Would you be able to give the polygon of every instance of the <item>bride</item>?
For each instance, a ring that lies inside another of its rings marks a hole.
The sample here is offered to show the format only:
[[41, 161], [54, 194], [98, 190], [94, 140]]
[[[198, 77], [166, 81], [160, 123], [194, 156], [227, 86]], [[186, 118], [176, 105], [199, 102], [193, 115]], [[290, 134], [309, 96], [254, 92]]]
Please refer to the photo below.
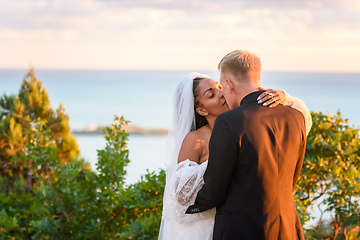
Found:
[[[212, 129], [217, 116], [229, 110], [228, 106], [221, 90], [221, 86], [218, 82], [203, 74], [193, 72], [186, 76], [177, 87], [174, 94], [173, 104], [174, 104], [172, 125], [169, 131], [167, 151], [166, 178], [166, 184], [163, 199], [163, 213], [159, 235], [159, 240], [211, 240], [213, 231], [215, 214], [216, 212], [215, 208], [198, 214], [185, 214], [187, 208], [194, 203], [197, 193], [201, 188], [204, 183], [203, 176], [207, 166], [207, 161], [209, 152], [208, 147]], [[284, 91], [270, 89], [260, 88], [258, 89], [264, 91], [259, 98], [259, 104], [270, 107], [274, 107], [280, 104], [293, 108], [303, 113], [305, 119], [306, 131], [308, 133], [312, 125], [311, 116], [306, 106], [302, 100], [292, 97]]]

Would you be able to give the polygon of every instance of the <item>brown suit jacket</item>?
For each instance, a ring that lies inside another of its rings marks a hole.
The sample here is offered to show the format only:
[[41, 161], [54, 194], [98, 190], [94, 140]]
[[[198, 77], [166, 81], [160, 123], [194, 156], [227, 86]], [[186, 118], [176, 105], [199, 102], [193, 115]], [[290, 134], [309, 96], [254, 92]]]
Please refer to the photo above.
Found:
[[205, 211], [214, 207], [217, 208], [214, 230], [214, 240], [260, 240], [264, 239], [275, 240], [287, 240], [304, 239], [303, 232], [296, 209], [293, 197], [293, 192], [302, 167], [306, 144], [306, 135], [304, 117], [299, 111], [280, 105], [274, 108], [264, 107], [257, 103], [257, 98], [262, 92], [258, 91], [249, 94], [241, 101], [241, 106], [221, 115], [216, 119], [209, 146], [209, 155], [208, 166], [204, 176], [205, 184], [199, 192], [194, 205], [189, 207], [186, 213], [193, 213]]

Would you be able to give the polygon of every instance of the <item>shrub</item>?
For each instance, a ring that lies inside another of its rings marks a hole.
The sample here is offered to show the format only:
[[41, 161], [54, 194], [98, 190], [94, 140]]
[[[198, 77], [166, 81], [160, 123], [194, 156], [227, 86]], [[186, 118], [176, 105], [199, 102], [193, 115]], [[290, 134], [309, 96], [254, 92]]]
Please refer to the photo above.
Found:
[[[330, 237], [335, 240], [337, 235], [349, 238], [356, 235], [360, 238], [360, 233], [355, 232], [360, 224], [360, 204], [358, 200], [360, 195], [360, 148], [359, 129], [349, 126], [347, 120], [343, 119], [339, 112], [334, 116], [326, 115], [319, 113], [312, 113], [313, 125], [312, 129], [307, 139], [307, 146], [305, 158], [302, 171], [296, 189], [296, 196], [298, 209], [303, 223], [311, 218], [310, 214], [308, 210], [316, 206], [322, 212], [331, 212], [332, 214], [330, 225], [332, 229], [326, 237]], [[317, 236], [323, 225], [322, 213], [318, 224], [315, 228], [308, 231], [309, 237]]]
[[23, 157], [30, 159], [38, 157], [33, 163], [34, 170], [43, 165], [50, 172], [44, 176], [38, 176], [39, 184], [34, 190], [34, 196], [29, 194], [17, 195], [16, 190], [0, 201], [0, 205], [4, 210], [0, 215], [0, 226], [2, 230], [1, 237], [11, 239], [10, 236], [20, 239], [136, 239], [156, 239], [160, 224], [162, 208], [162, 196], [165, 180], [165, 174], [162, 169], [159, 174], [151, 173], [146, 174], [139, 182], [125, 187], [124, 182], [126, 174], [125, 168], [129, 162], [126, 144], [128, 134], [121, 127], [128, 122], [121, 118], [116, 117], [111, 127], [104, 127], [106, 142], [106, 147], [98, 152], [97, 174], [89, 170], [80, 168], [75, 162], [63, 165], [58, 163], [54, 145], [45, 143], [50, 137], [50, 130], [46, 129], [46, 125], [39, 123], [32, 130], [35, 137], [33, 143], [29, 145], [29, 154]]

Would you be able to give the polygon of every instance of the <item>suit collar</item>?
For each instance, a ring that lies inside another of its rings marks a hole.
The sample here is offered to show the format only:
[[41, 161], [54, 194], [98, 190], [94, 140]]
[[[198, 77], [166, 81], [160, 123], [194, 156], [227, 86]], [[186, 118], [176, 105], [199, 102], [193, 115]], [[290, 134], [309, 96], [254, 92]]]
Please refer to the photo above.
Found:
[[240, 104], [241, 105], [248, 104], [246, 103], [256, 102], [257, 104], [257, 99], [260, 94], [261, 96], [261, 93], [265, 92], [263, 91], [257, 91], [253, 92], [245, 96], [242, 100]]

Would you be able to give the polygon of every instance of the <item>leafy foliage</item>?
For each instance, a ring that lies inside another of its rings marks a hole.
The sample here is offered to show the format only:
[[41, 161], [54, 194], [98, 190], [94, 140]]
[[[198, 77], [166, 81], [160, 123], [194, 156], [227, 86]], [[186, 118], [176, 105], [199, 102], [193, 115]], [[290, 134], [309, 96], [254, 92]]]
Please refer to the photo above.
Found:
[[141, 240], [150, 239], [157, 239], [161, 219], [162, 213], [162, 199], [165, 183], [165, 171], [161, 170], [158, 174], [148, 172], [138, 183], [129, 186], [124, 192], [124, 212], [126, 219], [124, 223], [124, 230], [120, 235], [121, 239], [137, 239]]
[[[33, 177], [34, 171], [39, 174], [47, 172], [42, 166], [35, 171], [33, 165], [40, 166], [32, 161], [41, 161], [42, 155], [37, 156], [29, 152], [29, 144], [37, 144], [32, 141], [42, 140], [37, 138], [32, 130], [34, 126], [40, 122], [49, 129], [49, 135], [45, 141], [49, 144], [53, 145], [52, 152], [55, 148], [58, 163], [67, 163], [77, 160], [80, 152], [75, 139], [70, 132], [69, 118], [61, 104], [55, 112], [51, 107], [49, 97], [45, 88], [42, 87], [42, 83], [36, 77], [33, 69], [30, 69], [23, 81], [21, 88], [18, 95], [13, 95], [7, 96], [5, 93], [0, 99], [0, 163], [1, 169], [0, 174], [5, 180], [5, 192], [9, 190], [15, 183], [16, 177], [20, 175], [24, 178], [27, 192], [32, 192], [33, 185], [36, 184], [37, 179]], [[32, 158], [24, 158], [24, 156], [36, 156]], [[88, 165], [82, 167], [90, 167]], [[79, 164], [82, 164], [80, 160]]]
[[[310, 214], [308, 210], [315, 206], [322, 212], [332, 212], [332, 217], [330, 225], [332, 229], [327, 235], [333, 239], [341, 235], [348, 238], [356, 236], [360, 238], [359, 228], [360, 222], [360, 205], [359, 201], [360, 191], [360, 148], [359, 129], [351, 127], [347, 124], [347, 120], [343, 120], [339, 112], [334, 116], [326, 115], [319, 113], [312, 113], [313, 123], [313, 127], [308, 137], [306, 153], [302, 172], [296, 188], [296, 196], [299, 212], [303, 223], [311, 218]], [[310, 231], [308, 231], [309, 237], [318, 235], [325, 223], [322, 225], [322, 213], [318, 226]]]
[[[7, 196], [0, 197], [0, 206], [3, 210], [0, 214], [0, 238], [9, 239], [157, 239], [162, 209], [162, 195], [165, 183], [165, 174], [162, 169], [159, 174], [151, 173], [146, 174], [138, 183], [128, 186], [124, 186], [126, 167], [129, 162], [126, 144], [128, 134], [120, 128], [128, 122], [121, 118], [115, 117], [115, 123], [110, 127], [104, 127], [106, 142], [105, 149], [98, 151], [97, 175], [90, 170], [81, 168], [75, 163], [61, 164], [57, 161], [59, 157], [56, 153], [56, 145], [48, 143], [50, 136], [50, 129], [40, 122], [31, 130], [35, 140], [28, 145], [28, 154], [22, 157], [33, 160], [33, 169], [39, 169], [39, 166], [44, 166], [52, 174], [40, 175], [33, 171], [39, 180], [39, 184], [34, 190], [34, 195], [26, 194], [18, 195], [18, 191], [13, 191]], [[19, 183], [20, 189], [25, 187]]]

